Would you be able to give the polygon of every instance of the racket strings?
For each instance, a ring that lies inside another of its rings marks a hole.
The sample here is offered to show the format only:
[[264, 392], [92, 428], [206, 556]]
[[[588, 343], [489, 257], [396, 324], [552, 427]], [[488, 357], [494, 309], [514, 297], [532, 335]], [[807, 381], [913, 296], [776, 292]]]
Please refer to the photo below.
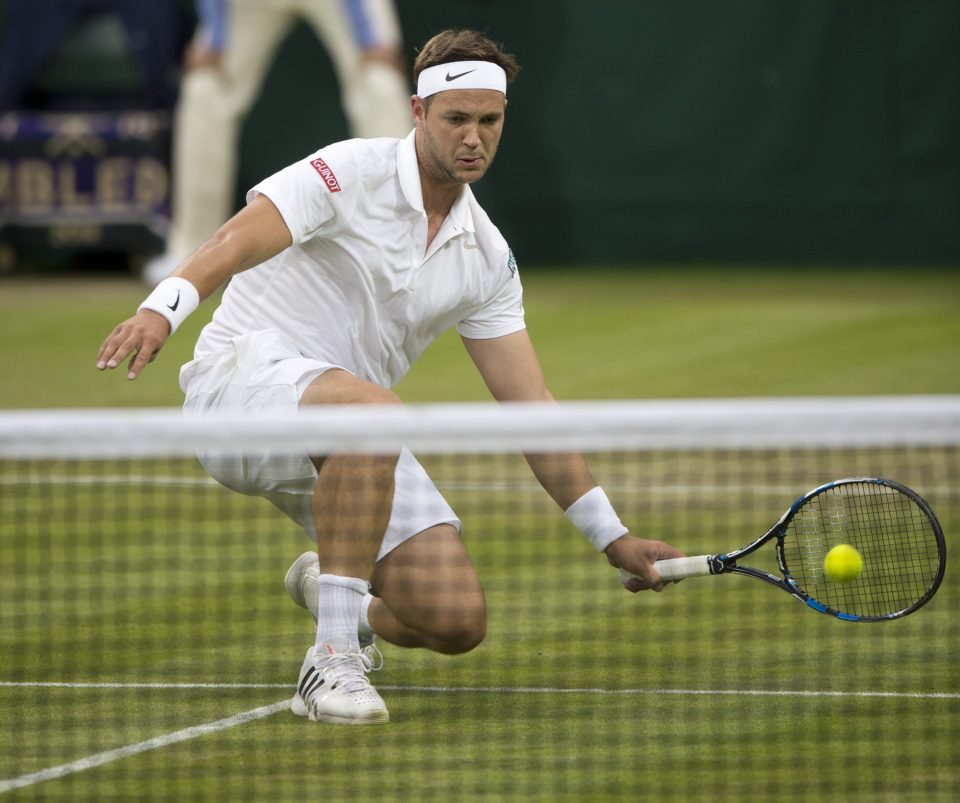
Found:
[[[836, 610], [862, 617], [881, 617], [908, 609], [926, 597], [935, 583], [940, 567], [941, 553], [938, 535], [926, 513], [911, 497], [892, 487], [875, 483], [860, 482], [838, 485], [812, 497], [797, 510], [784, 533], [782, 556], [787, 572], [805, 592], [818, 601]], [[823, 563], [828, 551], [839, 544], [849, 544], [859, 552], [863, 560], [863, 569], [859, 577], [847, 583], [836, 583], [826, 576]]]

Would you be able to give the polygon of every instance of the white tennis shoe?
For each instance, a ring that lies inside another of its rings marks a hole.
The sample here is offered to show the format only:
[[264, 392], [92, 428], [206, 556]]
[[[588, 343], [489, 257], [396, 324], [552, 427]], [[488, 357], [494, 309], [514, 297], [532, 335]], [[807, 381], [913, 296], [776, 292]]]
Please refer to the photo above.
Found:
[[372, 669], [371, 661], [362, 653], [351, 649], [347, 638], [337, 637], [309, 648], [299, 675], [297, 690], [291, 702], [291, 712], [318, 722], [359, 725], [384, 723], [389, 721], [388, 711], [382, 698], [366, 677], [366, 673]]
[[[308, 610], [316, 622], [318, 615], [319, 580], [320, 573], [318, 555], [316, 551], [307, 551], [298, 557], [289, 568], [285, 578], [285, 587], [290, 598], [298, 605]], [[361, 634], [359, 638], [362, 653], [369, 660], [373, 671], [383, 668], [383, 656], [376, 644], [376, 636], [372, 634], [367, 635]]]
[[315, 621], [318, 619], [319, 565], [318, 554], [314, 551], [308, 551], [299, 556], [289, 568], [285, 577], [285, 586], [288, 594], [296, 604], [310, 611]]

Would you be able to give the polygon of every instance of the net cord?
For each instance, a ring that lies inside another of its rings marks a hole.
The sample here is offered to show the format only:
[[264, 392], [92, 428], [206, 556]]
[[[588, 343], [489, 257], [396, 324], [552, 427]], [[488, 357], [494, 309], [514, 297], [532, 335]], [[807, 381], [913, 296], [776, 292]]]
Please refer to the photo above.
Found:
[[812, 447], [843, 448], [902, 446], [936, 446], [960, 443], [960, 395], [946, 396], [677, 400], [538, 403], [365, 406], [334, 406], [304, 410], [290, 416], [254, 418], [237, 413], [211, 418], [186, 418], [178, 408], [151, 409], [32, 410], [0, 412], [0, 458], [51, 459], [191, 456], [207, 450], [331, 453], [343, 452], [376, 453], [407, 447], [417, 453], [432, 454], [578, 450], [593, 451], [800, 448]]

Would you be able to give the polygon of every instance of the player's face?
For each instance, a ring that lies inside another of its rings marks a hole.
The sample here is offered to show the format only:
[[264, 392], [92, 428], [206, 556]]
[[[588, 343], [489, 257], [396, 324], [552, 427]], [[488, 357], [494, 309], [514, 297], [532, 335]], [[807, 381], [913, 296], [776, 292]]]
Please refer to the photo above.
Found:
[[421, 167], [429, 179], [440, 184], [464, 184], [476, 181], [482, 177], [493, 162], [502, 132], [506, 102], [504, 94], [483, 88], [440, 92], [430, 97], [429, 110], [421, 99], [414, 98], [413, 112], [417, 129], [418, 154]]

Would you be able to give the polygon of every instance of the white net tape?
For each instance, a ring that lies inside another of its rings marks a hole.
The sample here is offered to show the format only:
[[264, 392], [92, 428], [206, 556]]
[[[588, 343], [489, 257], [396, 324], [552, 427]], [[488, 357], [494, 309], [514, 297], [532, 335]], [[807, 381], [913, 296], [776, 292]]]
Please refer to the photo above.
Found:
[[294, 416], [253, 418], [237, 414], [211, 418], [185, 418], [179, 409], [138, 409], [15, 411], [0, 413], [0, 458], [105, 458], [191, 456], [199, 450], [282, 451], [322, 454], [347, 451], [373, 453], [406, 447], [425, 454], [582, 450], [592, 451], [799, 448], [837, 448], [952, 445], [960, 443], [960, 396], [908, 396], [900, 397], [867, 397], [570, 402], [555, 404], [467, 404], [329, 407], [305, 410]]

